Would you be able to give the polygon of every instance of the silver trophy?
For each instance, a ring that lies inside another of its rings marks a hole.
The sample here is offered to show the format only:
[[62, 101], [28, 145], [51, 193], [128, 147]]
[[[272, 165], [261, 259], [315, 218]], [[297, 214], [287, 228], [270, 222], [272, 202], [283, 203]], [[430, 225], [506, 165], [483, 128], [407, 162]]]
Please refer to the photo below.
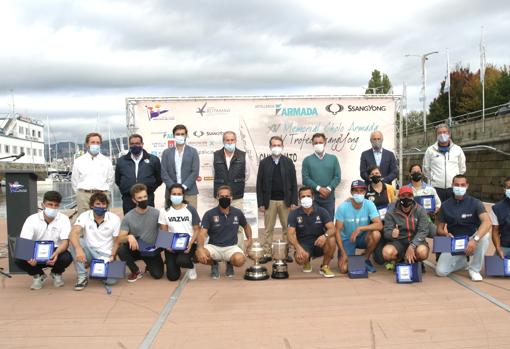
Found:
[[260, 280], [265, 280], [269, 278], [268, 271], [267, 273], [267, 268], [259, 264], [259, 259], [264, 256], [264, 249], [259, 242], [254, 242], [247, 251], [248, 257], [254, 261], [254, 265], [248, 268], [245, 273], [244, 279], [249, 280], [255, 281]]
[[275, 279], [285, 279], [289, 277], [288, 269], [286, 261], [288, 256], [288, 242], [281, 240], [277, 240], [272, 243], [272, 256], [273, 260], [272, 271], [271, 277]]

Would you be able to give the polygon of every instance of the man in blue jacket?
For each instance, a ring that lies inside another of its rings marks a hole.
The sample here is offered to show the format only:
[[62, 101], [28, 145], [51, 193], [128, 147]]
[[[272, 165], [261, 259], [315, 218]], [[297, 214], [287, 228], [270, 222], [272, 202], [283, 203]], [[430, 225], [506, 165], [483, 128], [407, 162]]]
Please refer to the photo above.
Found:
[[123, 206], [123, 211], [124, 215], [136, 206], [131, 198], [130, 190], [133, 185], [137, 183], [142, 183], [146, 185], [148, 190], [148, 205], [154, 207], [154, 192], [162, 184], [161, 173], [161, 166], [159, 158], [149, 153], [143, 149], [143, 139], [141, 135], [137, 134], [132, 134], [128, 140], [130, 151], [126, 155], [119, 158], [116, 165], [115, 172], [115, 182], [122, 196]]
[[198, 191], [196, 181], [199, 175], [200, 163], [198, 153], [196, 149], [186, 144], [188, 131], [185, 125], [179, 124], [174, 127], [172, 132], [174, 137], [176, 146], [165, 150], [162, 155], [161, 159], [162, 171], [162, 178], [166, 186], [165, 199], [165, 207], [169, 208], [169, 188], [176, 183], [182, 184], [185, 191], [184, 199], [196, 209], [197, 207], [197, 199]]
[[360, 163], [360, 175], [368, 184], [369, 178], [368, 169], [374, 166], [378, 166], [380, 169], [382, 178], [380, 179], [385, 183], [391, 183], [397, 176], [397, 162], [394, 153], [382, 148], [383, 138], [383, 134], [379, 131], [373, 131], [370, 136], [370, 140], [372, 148], [362, 152]]

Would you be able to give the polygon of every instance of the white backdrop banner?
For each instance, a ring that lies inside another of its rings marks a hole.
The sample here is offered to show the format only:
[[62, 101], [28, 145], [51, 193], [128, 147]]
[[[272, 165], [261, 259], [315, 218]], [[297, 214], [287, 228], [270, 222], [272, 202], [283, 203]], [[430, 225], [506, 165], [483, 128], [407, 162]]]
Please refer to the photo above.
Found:
[[[281, 136], [284, 140], [284, 153], [295, 162], [299, 186], [301, 182], [301, 165], [304, 158], [313, 152], [311, 138], [314, 133], [321, 132], [327, 135], [326, 151], [337, 156], [340, 163], [342, 180], [336, 191], [337, 204], [349, 196], [350, 181], [360, 178], [359, 167], [361, 152], [371, 147], [369, 137], [371, 132], [378, 130], [384, 134], [383, 148], [395, 151], [395, 100], [391, 97], [306, 96], [300, 97], [163, 98], [128, 98], [128, 102], [135, 106], [134, 131], [143, 135], [146, 150], [158, 156], [168, 147], [176, 146], [171, 131], [176, 124], [184, 124], [188, 129], [187, 144], [196, 148], [199, 152], [201, 164], [198, 186], [200, 192], [199, 202], [209, 202], [212, 198], [212, 153], [222, 147], [222, 134], [226, 131], [235, 131], [238, 136], [237, 147], [246, 151], [249, 159], [250, 173], [247, 184], [247, 192], [254, 192], [259, 161], [269, 155], [269, 140], [272, 135]], [[199, 203], [199, 210], [202, 212], [209, 208]]]

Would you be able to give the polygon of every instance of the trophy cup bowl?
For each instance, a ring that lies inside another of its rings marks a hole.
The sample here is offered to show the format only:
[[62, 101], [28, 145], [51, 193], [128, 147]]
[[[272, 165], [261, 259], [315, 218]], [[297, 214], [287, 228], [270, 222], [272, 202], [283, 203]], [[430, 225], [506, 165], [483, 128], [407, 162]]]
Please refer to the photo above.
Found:
[[288, 242], [281, 240], [277, 240], [272, 243], [272, 257], [274, 262], [272, 266], [272, 272], [271, 277], [275, 279], [285, 279], [289, 277], [289, 275], [286, 261], [288, 254]]
[[259, 264], [259, 259], [263, 257], [265, 252], [263, 246], [258, 242], [254, 242], [247, 251], [248, 257], [254, 261], [254, 265], [246, 269], [244, 279], [253, 281], [264, 280], [268, 279], [269, 277], [267, 270], [267, 268]]

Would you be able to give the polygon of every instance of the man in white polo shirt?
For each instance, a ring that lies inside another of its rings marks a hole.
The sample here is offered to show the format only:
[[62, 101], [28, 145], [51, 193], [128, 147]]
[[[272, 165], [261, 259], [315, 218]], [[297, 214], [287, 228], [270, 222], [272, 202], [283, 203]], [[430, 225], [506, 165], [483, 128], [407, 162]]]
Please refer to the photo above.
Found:
[[100, 192], [104, 193], [108, 195], [109, 189], [114, 181], [114, 173], [112, 164], [110, 160], [99, 151], [101, 150], [102, 136], [98, 133], [90, 133], [86, 135], [85, 143], [88, 148], [88, 152], [75, 160], [73, 166], [71, 180], [73, 189], [76, 193], [77, 209], [77, 216], [89, 209], [89, 201], [92, 194]]
[[[119, 234], [120, 224], [120, 218], [116, 215], [108, 211], [109, 201], [105, 193], [94, 193], [91, 197], [89, 203], [90, 210], [83, 213], [79, 216], [74, 224], [70, 235], [70, 239], [73, 249], [72, 249], [77, 275], [77, 282], [74, 289], [78, 291], [82, 290], [88, 285], [88, 278], [85, 263], [89, 264], [92, 259], [104, 259], [108, 261], [113, 261], [115, 254], [113, 250], [114, 240]], [[105, 283], [110, 285], [115, 283], [117, 279], [107, 279]], [[81, 232], [83, 232], [83, 236], [79, 237]]]
[[60, 287], [64, 285], [62, 274], [72, 261], [72, 257], [68, 250], [68, 240], [71, 227], [68, 217], [58, 211], [62, 198], [61, 194], [55, 191], [48, 191], [43, 195], [42, 211], [38, 213], [33, 214], [27, 218], [23, 226], [20, 236], [22, 238], [35, 241], [46, 240], [54, 241], [55, 249], [50, 259], [45, 264], [39, 264], [33, 259], [27, 260], [15, 259], [15, 264], [34, 278], [31, 286], [31, 290], [41, 289], [46, 278], [43, 268], [47, 267], [51, 267], [51, 275], [55, 287]]

